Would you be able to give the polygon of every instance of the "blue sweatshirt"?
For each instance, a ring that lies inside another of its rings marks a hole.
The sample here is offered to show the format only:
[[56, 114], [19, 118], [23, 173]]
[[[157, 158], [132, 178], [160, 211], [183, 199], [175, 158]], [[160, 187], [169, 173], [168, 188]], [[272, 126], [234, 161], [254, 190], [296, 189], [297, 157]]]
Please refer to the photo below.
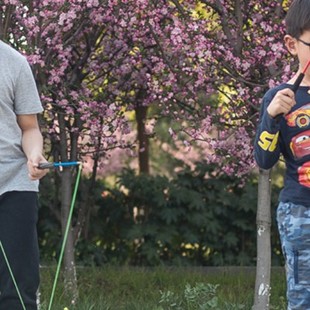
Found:
[[255, 159], [259, 167], [265, 169], [273, 168], [282, 153], [286, 166], [286, 172], [284, 182], [284, 187], [280, 194], [279, 200], [283, 202], [288, 202], [288, 201], [310, 207], [310, 96], [309, 87], [299, 87], [295, 96], [296, 104], [286, 116], [281, 116], [274, 119], [270, 117], [266, 110], [268, 106], [277, 92], [282, 89], [292, 87], [292, 85], [286, 84], [281, 84], [267, 92], [263, 98], [260, 116], [260, 121], [257, 130], [254, 147], [254, 153]]

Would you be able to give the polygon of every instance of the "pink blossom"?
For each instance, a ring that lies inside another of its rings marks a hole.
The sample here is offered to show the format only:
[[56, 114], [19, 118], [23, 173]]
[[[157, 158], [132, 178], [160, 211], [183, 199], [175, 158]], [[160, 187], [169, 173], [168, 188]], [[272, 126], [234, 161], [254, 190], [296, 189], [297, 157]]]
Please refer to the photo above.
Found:
[[[151, 107], [148, 111], [156, 111], [157, 118], [168, 117], [171, 122], [168, 132], [173, 139], [173, 143], [182, 145], [182, 153], [190, 146], [191, 151], [197, 151], [194, 146], [198, 145], [207, 160], [217, 164], [226, 174], [246, 175], [253, 168], [252, 140], [261, 98], [265, 90], [290, 77], [292, 65], [283, 44], [284, 29], [281, 20], [284, 16], [275, 17], [274, 1], [259, 2], [251, 0], [246, 3], [240, 2], [243, 24], [239, 25], [229, 1], [225, 0], [205, 2], [205, 11], [216, 16], [216, 27], [213, 20], [206, 18], [194, 18], [191, 13], [197, 2], [192, 0], [182, 2], [183, 13], [170, 1], [151, 2], [144, 0], [73, 1], [55, 0], [32, 1], [32, 11], [19, 1], [4, 0], [3, 15], [7, 5], [15, 5], [11, 18], [14, 22], [10, 27], [7, 40], [14, 43], [27, 57], [31, 64], [41, 92], [42, 101], [46, 109], [46, 124], [48, 135], [53, 141], [59, 139], [60, 128], [58, 122], [59, 113], [66, 113], [66, 124], [65, 135], [79, 134], [79, 151], [84, 154], [106, 157], [113, 148], [137, 143], [132, 134], [130, 143], [123, 137], [134, 130], [131, 125], [132, 113], [138, 106]], [[156, 123], [145, 120], [147, 134], [156, 134]], [[271, 65], [274, 72], [280, 72], [276, 77], [271, 71]], [[71, 149], [70, 138], [66, 149]]]

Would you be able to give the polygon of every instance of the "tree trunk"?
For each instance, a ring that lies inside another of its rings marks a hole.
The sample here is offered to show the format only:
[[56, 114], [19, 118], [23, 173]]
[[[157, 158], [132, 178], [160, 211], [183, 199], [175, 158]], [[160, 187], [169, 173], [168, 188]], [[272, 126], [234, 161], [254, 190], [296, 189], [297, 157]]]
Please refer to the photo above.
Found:
[[[65, 286], [66, 292], [71, 299], [73, 304], [75, 304], [78, 297], [77, 280], [75, 260], [74, 253], [74, 237], [72, 227], [69, 228], [68, 235], [66, 245], [64, 253], [64, 276]], [[62, 187], [61, 196], [61, 220], [62, 234], [64, 237], [70, 210], [72, 194], [72, 174], [71, 169], [65, 169], [61, 174], [61, 189]]]
[[[146, 121], [148, 107], [144, 106], [138, 104], [135, 109], [137, 126], [137, 135], [138, 143], [139, 151], [138, 149], [139, 169], [139, 173], [149, 175], [150, 171], [149, 170], [149, 139], [146, 133], [145, 123]], [[148, 217], [150, 212], [150, 208], [147, 204], [137, 209], [136, 218], [143, 219], [143, 221], [146, 221]]]
[[84, 240], [88, 240], [91, 215], [91, 212], [94, 205], [94, 191], [96, 180], [98, 165], [99, 160], [100, 156], [95, 156], [91, 174], [88, 182], [84, 182], [80, 185], [80, 189], [81, 197], [79, 201], [79, 207], [76, 224], [74, 230], [75, 241], [75, 246], [78, 240], [80, 235], [82, 234]]
[[145, 125], [147, 114], [148, 107], [146, 106], [138, 105], [135, 109], [136, 114], [137, 128], [137, 135], [139, 147], [138, 157], [139, 159], [139, 169], [140, 173], [149, 174], [149, 139], [146, 133]]
[[270, 170], [266, 170], [260, 169], [259, 174], [258, 193], [257, 216], [257, 259], [256, 274], [255, 291], [254, 304], [251, 310], [269, 310], [270, 285], [271, 256], [271, 240], [270, 236], [271, 226], [271, 213], [270, 209], [271, 203], [271, 193], [270, 174]]
[[[74, 233], [71, 224], [68, 232], [67, 239], [64, 254], [64, 279], [66, 292], [71, 299], [73, 303], [76, 303], [78, 296], [77, 281], [75, 260], [74, 253]], [[71, 202], [72, 196], [72, 180], [74, 175], [75, 175], [71, 169], [66, 168], [60, 173], [61, 183], [61, 219], [62, 235], [65, 235], [66, 228], [70, 211]], [[60, 135], [60, 157], [61, 161], [65, 162], [69, 160], [68, 155], [68, 141], [66, 133], [66, 123], [64, 114], [59, 114], [58, 119], [59, 123]], [[73, 139], [71, 139], [71, 158], [76, 159], [76, 157], [72, 157], [73, 152], [75, 152], [76, 146]]]
[[9, 5], [5, 5], [5, 11], [3, 12], [1, 12], [0, 21], [0, 40], [4, 40], [5, 41], [9, 39], [8, 30], [11, 25], [12, 21], [12, 11], [15, 10], [15, 6], [13, 5], [7, 4]]

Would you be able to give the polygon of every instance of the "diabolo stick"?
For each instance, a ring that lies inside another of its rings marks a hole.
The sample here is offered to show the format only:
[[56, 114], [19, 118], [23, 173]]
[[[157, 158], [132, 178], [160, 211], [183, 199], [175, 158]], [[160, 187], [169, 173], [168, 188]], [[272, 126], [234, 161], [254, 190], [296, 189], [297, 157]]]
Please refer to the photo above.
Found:
[[296, 93], [296, 92], [300, 85], [304, 77], [307, 70], [310, 65], [310, 60], [309, 60], [303, 70], [298, 76], [292, 87], [293, 92]]

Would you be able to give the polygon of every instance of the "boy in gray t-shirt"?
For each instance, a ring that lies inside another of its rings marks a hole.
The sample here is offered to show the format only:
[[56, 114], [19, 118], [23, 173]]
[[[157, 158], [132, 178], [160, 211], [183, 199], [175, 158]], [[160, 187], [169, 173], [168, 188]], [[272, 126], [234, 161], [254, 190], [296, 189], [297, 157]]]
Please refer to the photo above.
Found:
[[[20, 309], [37, 310], [36, 295], [39, 284], [39, 256], [36, 227], [38, 207], [37, 202], [38, 180], [45, 175], [46, 170], [38, 169], [38, 164], [46, 161], [43, 155], [43, 140], [40, 132], [36, 114], [43, 111], [33, 76], [29, 65], [25, 57], [0, 40], [0, 114], [1, 118], [0, 125], [0, 240], [4, 250], [0, 250], [0, 309], [16, 310]], [[20, 293], [21, 298], [18, 297], [17, 291], [3, 255], [6, 255]]]

